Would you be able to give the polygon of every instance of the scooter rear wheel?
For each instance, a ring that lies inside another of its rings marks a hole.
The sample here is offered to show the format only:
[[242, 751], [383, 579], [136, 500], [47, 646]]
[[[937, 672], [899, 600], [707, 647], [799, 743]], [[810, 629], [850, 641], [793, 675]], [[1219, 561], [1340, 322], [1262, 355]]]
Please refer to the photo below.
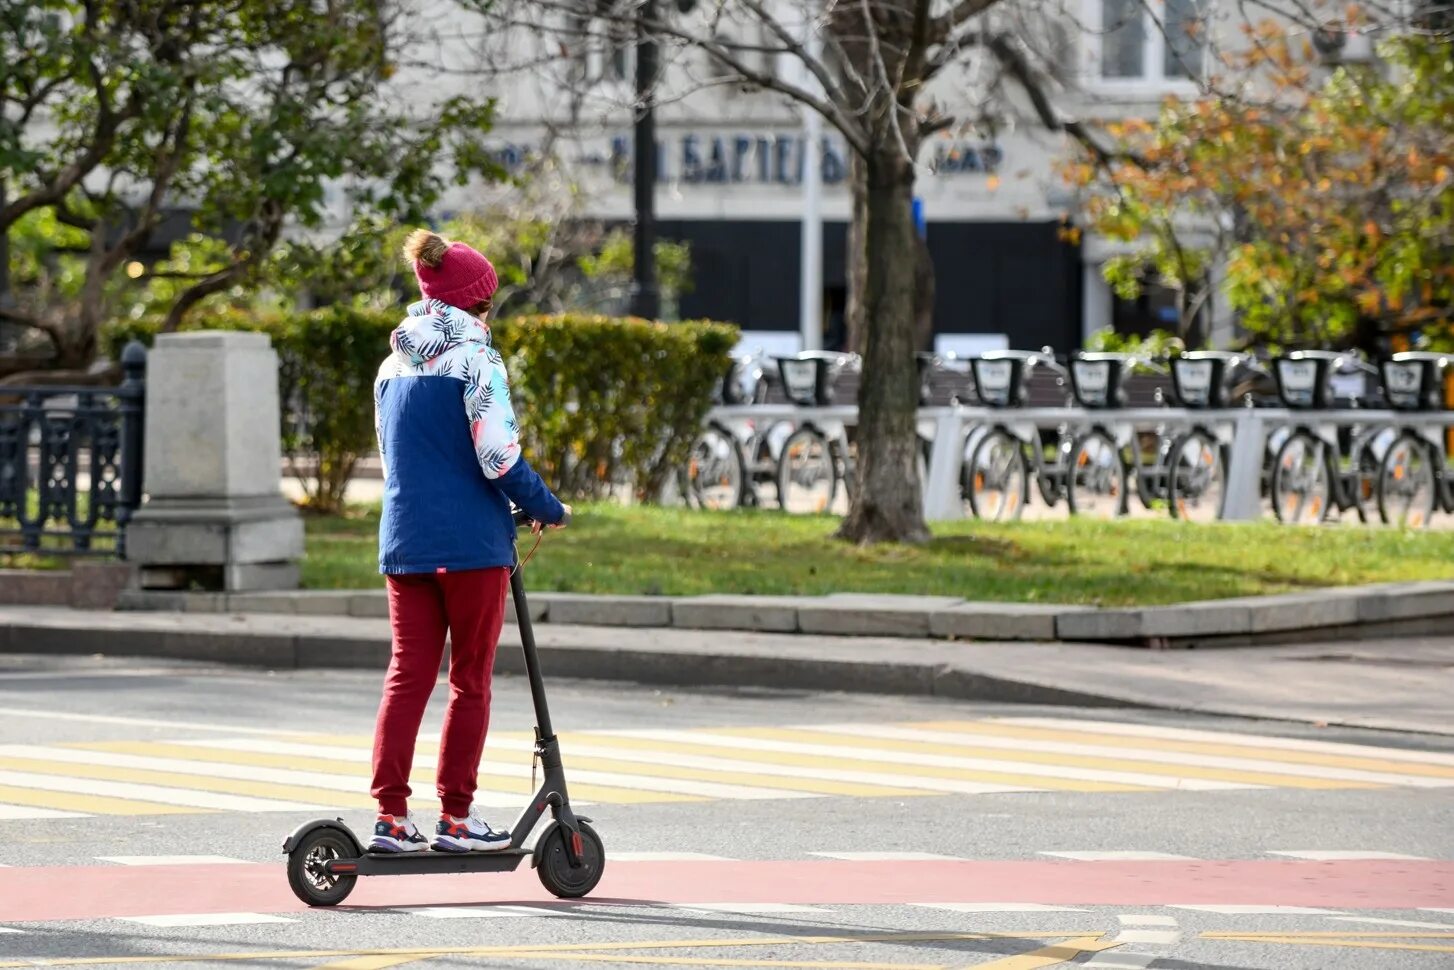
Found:
[[571, 866], [565, 842], [566, 830], [559, 824], [553, 824], [543, 836], [536, 854], [536, 866], [540, 880], [546, 889], [558, 898], [580, 898], [590, 893], [600, 881], [604, 871], [605, 855], [602, 841], [589, 824], [578, 822], [581, 839], [581, 864], [577, 869]]
[[287, 867], [289, 884], [297, 897], [309, 906], [333, 906], [342, 902], [351, 892], [357, 880], [357, 876], [327, 873], [323, 865], [332, 860], [353, 858], [357, 849], [344, 834], [332, 828], [319, 828], [305, 836], [289, 855]]

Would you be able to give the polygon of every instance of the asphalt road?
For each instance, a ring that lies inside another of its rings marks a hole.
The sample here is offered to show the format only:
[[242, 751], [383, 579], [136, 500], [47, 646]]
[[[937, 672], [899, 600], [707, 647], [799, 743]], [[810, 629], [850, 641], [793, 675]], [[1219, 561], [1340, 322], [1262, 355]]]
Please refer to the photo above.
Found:
[[[555, 680], [548, 686], [573, 788], [608, 846], [606, 878], [588, 901], [556, 903], [531, 873], [363, 879], [340, 908], [306, 911], [286, 888], [279, 844], [298, 822], [334, 814], [367, 831], [367, 752], [380, 675], [345, 671], [263, 672], [177, 663], [2, 656], [0, 660], [0, 864], [0, 964], [349, 967], [563, 967], [630, 966], [1116, 968], [1433, 968], [1454, 965], [1454, 750], [1447, 738], [1130, 711], [1051, 709], [881, 697], [776, 692], [660, 690]], [[521, 680], [500, 679], [480, 795], [495, 823], [508, 825], [529, 787], [529, 697]], [[440, 711], [427, 718], [414, 806], [427, 825], [434, 815], [428, 761]]]

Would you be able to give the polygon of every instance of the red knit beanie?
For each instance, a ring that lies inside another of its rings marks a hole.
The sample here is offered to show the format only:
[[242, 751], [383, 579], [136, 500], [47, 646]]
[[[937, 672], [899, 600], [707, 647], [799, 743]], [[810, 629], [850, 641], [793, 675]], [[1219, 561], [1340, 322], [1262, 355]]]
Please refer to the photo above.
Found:
[[427, 299], [437, 300], [466, 311], [492, 297], [498, 286], [497, 275], [493, 266], [485, 256], [466, 244], [459, 242], [449, 243], [436, 234], [427, 230], [416, 230], [406, 239], [403, 252], [413, 267], [422, 295]]

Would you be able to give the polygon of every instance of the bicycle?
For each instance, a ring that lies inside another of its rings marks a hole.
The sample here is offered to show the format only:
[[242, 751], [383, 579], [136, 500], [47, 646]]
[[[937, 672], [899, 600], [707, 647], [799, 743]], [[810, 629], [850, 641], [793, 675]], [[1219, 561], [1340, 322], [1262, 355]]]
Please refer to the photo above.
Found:
[[[776, 462], [786, 423], [779, 419], [762, 424], [750, 419], [733, 426], [714, 418], [709, 420], [693, 444], [684, 476], [682, 491], [698, 507], [719, 510], [761, 505], [759, 490], [766, 483], [777, 489]], [[714, 395], [714, 402], [732, 405], [768, 403], [773, 384], [764, 365], [765, 356], [760, 351], [753, 354], [735, 356]]]
[[[1454, 511], [1454, 496], [1451, 492], [1451, 480], [1447, 473], [1443, 428], [1430, 425], [1423, 428], [1404, 426], [1382, 456], [1376, 488], [1378, 509], [1383, 522], [1404, 528], [1427, 529], [1435, 511]], [[1385, 397], [1390, 407], [1402, 411], [1436, 412], [1445, 410], [1444, 393], [1447, 377], [1454, 360], [1446, 354], [1414, 351], [1395, 354], [1382, 364]]]
[[[776, 477], [780, 507], [787, 511], [796, 511], [803, 508], [820, 513], [831, 509], [842, 487], [850, 496], [856, 486], [847, 431], [842, 421], [816, 421], [809, 419], [802, 422], [786, 438], [778, 455]], [[789, 400], [800, 408], [832, 406], [841, 395], [847, 403], [856, 398], [860, 361], [857, 355], [823, 351], [809, 351], [790, 357], [778, 357], [777, 362], [783, 388]]]
[[[1269, 490], [1277, 520], [1292, 524], [1317, 524], [1329, 521], [1335, 512], [1353, 511], [1362, 522], [1367, 522], [1383, 454], [1394, 436], [1392, 427], [1352, 425], [1342, 436], [1348, 438], [1346, 447], [1339, 446], [1340, 431], [1336, 425], [1296, 423], [1276, 451]], [[1282, 404], [1291, 409], [1327, 409], [1336, 405], [1331, 382], [1333, 376], [1350, 368], [1356, 373], [1378, 375], [1378, 369], [1354, 355], [1342, 352], [1309, 350], [1289, 353], [1274, 360], [1274, 374]], [[1356, 409], [1367, 395], [1355, 392], [1347, 398], [1349, 410]]]
[[[1037, 487], [1047, 505], [1054, 506], [1064, 493], [1070, 440], [1063, 426], [1055, 431], [1054, 460], [1046, 462], [1044, 440], [1035, 424], [1002, 420], [994, 421], [988, 429], [972, 429], [966, 440], [965, 450], [969, 456], [961, 471], [961, 492], [975, 517], [993, 522], [1019, 519], [1029, 498], [1032, 465]], [[1038, 367], [1055, 374], [1057, 387], [1063, 387], [1068, 373], [1048, 351], [1036, 352], [1007, 350], [990, 352], [971, 359], [977, 395], [984, 406], [996, 409], [1012, 409], [1024, 406], [1029, 379]]]
[[[1116, 518], [1129, 512], [1128, 491], [1131, 464], [1125, 456], [1133, 446], [1133, 430], [1127, 425], [1113, 425], [1101, 420], [1095, 420], [1071, 439], [1065, 481], [1065, 497], [1070, 513], [1104, 519]], [[1128, 354], [1097, 352], [1075, 354], [1068, 367], [1073, 399], [1083, 408], [1091, 412], [1124, 406], [1126, 397], [1122, 379], [1138, 366], [1149, 366], [1149, 361]]]

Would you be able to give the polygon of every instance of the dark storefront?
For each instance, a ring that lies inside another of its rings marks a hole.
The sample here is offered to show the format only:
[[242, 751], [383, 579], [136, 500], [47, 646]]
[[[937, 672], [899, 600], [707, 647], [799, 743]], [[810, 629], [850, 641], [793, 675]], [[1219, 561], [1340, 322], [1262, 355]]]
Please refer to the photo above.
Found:
[[[1052, 347], [1063, 352], [1080, 346], [1082, 320], [1081, 265], [1078, 250], [1060, 239], [1058, 223], [928, 223], [927, 236], [936, 271], [935, 333], [1004, 333], [1014, 348]], [[798, 331], [800, 228], [798, 221], [665, 221], [658, 224], [662, 237], [691, 242], [694, 290], [680, 299], [682, 317], [710, 317], [734, 322], [749, 330]], [[824, 314], [841, 309], [845, 290], [846, 222], [824, 223]]]

